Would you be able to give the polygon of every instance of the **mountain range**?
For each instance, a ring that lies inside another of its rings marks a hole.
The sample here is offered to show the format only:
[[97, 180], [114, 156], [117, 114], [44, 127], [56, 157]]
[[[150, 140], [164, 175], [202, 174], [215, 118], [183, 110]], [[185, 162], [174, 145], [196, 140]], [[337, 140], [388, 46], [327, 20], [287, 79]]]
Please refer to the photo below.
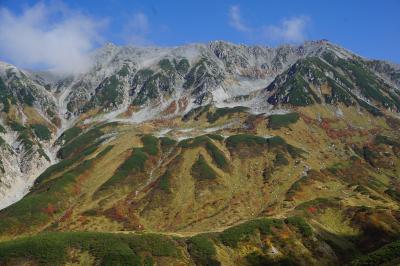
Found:
[[356, 265], [392, 265], [400, 262], [400, 176], [400, 66], [389, 62], [364, 58], [326, 40], [274, 47], [248, 46], [219, 41], [167, 48], [106, 45], [91, 54], [92, 67], [84, 73], [69, 75], [46, 71], [23, 70], [3, 61], [0, 65], [0, 265], [319, 265], [351, 264]]

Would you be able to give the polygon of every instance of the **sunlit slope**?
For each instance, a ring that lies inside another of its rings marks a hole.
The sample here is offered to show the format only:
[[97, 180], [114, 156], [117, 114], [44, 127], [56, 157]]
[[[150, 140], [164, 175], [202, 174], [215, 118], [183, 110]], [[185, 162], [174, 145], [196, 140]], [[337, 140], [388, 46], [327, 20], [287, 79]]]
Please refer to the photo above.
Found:
[[[272, 224], [272, 236], [261, 229], [243, 229], [234, 244], [212, 237], [210, 241], [216, 245], [216, 252], [211, 258], [224, 263], [252, 264], [251, 260], [264, 261], [285, 259], [289, 249], [303, 254], [294, 261], [317, 265], [316, 252], [307, 239], [313, 239], [292, 228], [291, 224], [307, 224], [311, 231], [326, 247], [326, 261], [350, 261], [357, 255], [372, 251], [397, 238], [400, 227], [398, 177], [400, 143], [398, 136], [399, 120], [390, 116], [375, 116], [367, 112], [357, 113], [355, 107], [341, 106], [342, 113], [339, 117], [334, 108], [322, 105], [294, 108], [291, 113], [267, 116], [250, 114], [244, 109], [227, 109], [223, 111], [212, 107], [191, 117], [179, 118], [169, 121], [153, 121], [136, 126], [118, 123], [95, 125], [78, 124], [60, 137], [59, 163], [49, 168], [38, 178], [32, 191], [20, 201], [0, 212], [1, 235], [4, 240], [40, 232], [73, 231], [123, 232], [154, 232], [191, 237], [197, 234], [228, 231], [233, 226], [262, 217], [281, 220]], [[76, 252], [93, 260], [102, 260], [92, 251], [80, 246]], [[185, 254], [178, 258], [183, 264], [194, 263], [197, 255], [191, 255]], [[232, 248], [241, 250], [234, 259], [230, 254]], [[352, 248], [355, 254], [349, 255], [343, 249]], [[188, 249], [187, 244], [176, 244], [183, 250]], [[257, 243], [269, 243], [262, 249]], [[62, 244], [73, 249], [75, 244]]]

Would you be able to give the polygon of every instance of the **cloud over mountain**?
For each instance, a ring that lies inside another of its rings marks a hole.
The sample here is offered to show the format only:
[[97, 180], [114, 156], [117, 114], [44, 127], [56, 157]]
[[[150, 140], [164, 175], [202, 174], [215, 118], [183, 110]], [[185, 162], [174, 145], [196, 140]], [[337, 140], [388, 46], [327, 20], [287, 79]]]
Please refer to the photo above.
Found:
[[19, 14], [14, 13], [5, 8], [0, 9], [0, 53], [6, 55], [6, 59], [21, 66], [28, 67], [36, 67], [49, 68], [62, 73], [76, 73], [86, 70], [90, 65], [89, 53], [101, 39], [99, 32], [106, 22], [103, 20], [98, 21], [77, 11], [68, 8], [60, 2], [57, 4], [48, 4], [41, 2], [37, 4], [26, 8]]

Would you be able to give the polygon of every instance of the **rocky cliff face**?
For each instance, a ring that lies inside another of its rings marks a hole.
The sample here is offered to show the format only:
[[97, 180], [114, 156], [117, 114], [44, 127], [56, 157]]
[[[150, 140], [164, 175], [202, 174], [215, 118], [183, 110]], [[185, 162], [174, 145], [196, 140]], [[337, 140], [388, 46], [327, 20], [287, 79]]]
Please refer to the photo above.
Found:
[[[100, 109], [104, 113], [122, 109], [127, 110], [131, 107], [156, 106], [161, 106], [165, 108], [178, 101], [188, 103], [180, 111], [187, 111], [194, 105], [204, 105], [212, 102], [222, 104], [224, 100], [256, 91], [268, 85], [276, 76], [284, 71], [298, 60], [302, 58], [321, 55], [325, 51], [331, 50], [343, 57], [352, 57], [349, 53], [338, 47], [322, 41], [305, 43], [301, 46], [284, 46], [275, 49], [257, 46], [251, 47], [236, 45], [224, 42], [215, 42], [172, 48], [146, 48], [118, 47], [111, 45], [105, 46], [94, 55], [96, 64], [91, 71], [73, 79], [72, 83], [60, 82], [69, 85], [56, 88], [63, 93], [62, 104], [66, 107], [64, 116], [74, 117], [93, 109]], [[155, 110], [154, 115], [159, 115]]]
[[41, 84], [35, 81], [26, 73], [10, 65], [2, 63], [0, 66], [0, 97], [2, 113], [1, 118], [0, 161], [1, 159], [0, 184], [0, 207], [2, 208], [18, 200], [28, 192], [36, 177], [52, 163], [54, 163], [54, 157], [50, 151], [51, 139], [55, 134], [59, 125], [58, 112], [54, 96]]

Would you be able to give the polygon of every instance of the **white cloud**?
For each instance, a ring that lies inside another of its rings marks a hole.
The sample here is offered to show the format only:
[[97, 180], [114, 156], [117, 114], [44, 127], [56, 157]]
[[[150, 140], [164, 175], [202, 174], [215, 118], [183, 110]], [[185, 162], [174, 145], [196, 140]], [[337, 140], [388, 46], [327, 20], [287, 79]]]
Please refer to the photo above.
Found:
[[76, 73], [84, 71], [90, 66], [91, 62], [88, 54], [96, 45], [100, 40], [99, 31], [106, 21], [97, 21], [78, 12], [69, 9], [60, 2], [50, 5], [41, 2], [33, 6], [27, 8], [20, 14], [14, 14], [9, 10], [4, 8], [0, 9], [0, 54], [8, 60], [15, 64], [25, 67], [33, 67], [40, 66], [51, 69], [61, 73]]
[[277, 40], [282, 40], [288, 42], [303, 42], [306, 38], [306, 29], [310, 20], [308, 16], [297, 16], [299, 17], [294, 17], [283, 20], [280, 25], [276, 26], [275, 25], [265, 26], [264, 31], [265, 37], [270, 39]]
[[261, 36], [264, 40], [268, 41], [289, 42], [300, 42], [305, 40], [308, 26], [311, 19], [306, 16], [299, 16], [283, 19], [279, 25], [263, 25], [259, 27], [254, 27], [254, 28], [247, 26], [244, 19], [242, 17], [240, 12], [240, 8], [237, 4], [229, 7], [229, 23], [232, 27], [238, 31], [242, 32], [251, 33], [251, 37], [252, 36], [257, 39]]
[[147, 16], [143, 13], [139, 12], [134, 14], [132, 18], [128, 21], [123, 31], [123, 34], [125, 39], [127, 43], [137, 45], [149, 45], [150, 41], [148, 40], [148, 36], [150, 28], [149, 20]]
[[240, 12], [240, 7], [237, 5], [233, 6], [231, 6], [229, 10], [229, 24], [235, 29], [239, 31], [246, 32], [250, 31], [251, 29], [245, 25], [242, 19]]

